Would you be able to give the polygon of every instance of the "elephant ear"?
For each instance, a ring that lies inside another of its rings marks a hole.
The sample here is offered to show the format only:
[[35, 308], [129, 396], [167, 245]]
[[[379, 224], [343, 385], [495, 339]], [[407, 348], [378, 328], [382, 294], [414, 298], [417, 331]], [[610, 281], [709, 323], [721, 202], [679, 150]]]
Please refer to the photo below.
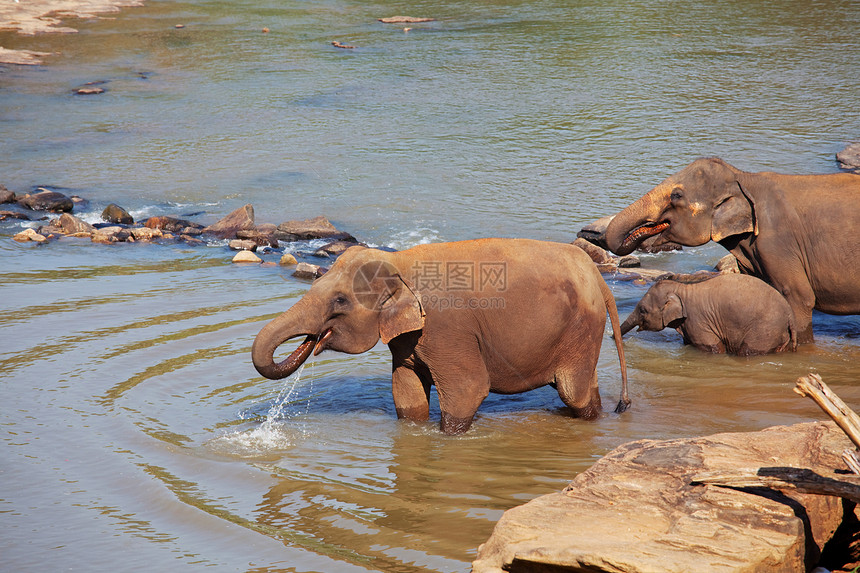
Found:
[[738, 189], [722, 199], [715, 207], [712, 222], [711, 237], [713, 241], [718, 242], [729, 236], [753, 232], [758, 236], [758, 228], [755, 216], [754, 203], [738, 184]]
[[667, 301], [662, 310], [662, 314], [664, 327], [668, 327], [673, 328], [672, 324], [682, 320], [686, 318], [686, 314], [681, 301], [677, 294], [672, 293], [668, 297]]
[[399, 286], [382, 305], [379, 318], [379, 332], [383, 343], [387, 344], [394, 338], [402, 334], [423, 329], [425, 313], [422, 307], [418, 296], [407, 282], [401, 276], [397, 275]]

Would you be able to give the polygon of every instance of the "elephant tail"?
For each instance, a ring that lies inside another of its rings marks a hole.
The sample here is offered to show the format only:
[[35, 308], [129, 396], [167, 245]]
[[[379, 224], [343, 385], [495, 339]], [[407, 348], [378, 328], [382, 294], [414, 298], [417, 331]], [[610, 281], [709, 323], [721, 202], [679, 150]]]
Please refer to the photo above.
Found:
[[628, 384], [627, 371], [622, 340], [619, 317], [614, 297], [609, 288], [601, 277], [598, 281], [609, 316], [613, 332], [613, 336], [620, 362], [622, 381], [622, 388], [619, 402], [615, 410], [616, 413], [621, 413], [628, 409], [631, 402], [628, 395]]

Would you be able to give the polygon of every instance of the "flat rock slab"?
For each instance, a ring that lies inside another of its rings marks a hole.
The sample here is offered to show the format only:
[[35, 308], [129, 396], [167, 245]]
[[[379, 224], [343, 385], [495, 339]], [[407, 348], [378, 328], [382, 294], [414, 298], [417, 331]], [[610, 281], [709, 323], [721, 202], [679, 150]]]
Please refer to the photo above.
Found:
[[765, 429], [761, 432], [722, 434], [699, 438], [662, 441], [642, 440], [619, 446], [573, 480], [564, 491], [540, 497], [505, 512], [488, 541], [480, 547], [472, 568], [474, 573], [539, 571], [618, 572], [738, 572], [807, 571], [816, 566], [822, 546], [830, 539], [842, 520], [842, 504], [839, 498], [792, 492], [788, 494], [767, 489], [741, 490], [690, 484], [695, 475], [706, 472], [746, 470], [753, 474], [761, 467], [785, 467], [808, 468], [823, 476], [834, 477], [834, 470], [845, 468], [839, 454], [851, 444], [833, 422], [817, 422]]

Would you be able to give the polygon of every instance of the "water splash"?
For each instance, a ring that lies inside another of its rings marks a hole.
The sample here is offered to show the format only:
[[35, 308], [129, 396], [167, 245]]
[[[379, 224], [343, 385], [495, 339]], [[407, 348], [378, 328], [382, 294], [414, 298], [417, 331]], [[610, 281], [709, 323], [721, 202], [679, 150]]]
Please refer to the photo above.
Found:
[[[269, 408], [262, 423], [254, 428], [227, 433], [212, 440], [209, 445], [218, 452], [243, 457], [257, 457], [282, 451], [291, 448], [300, 440], [308, 436], [308, 432], [304, 424], [291, 423], [297, 415], [303, 413], [289, 407], [305, 402], [304, 415], [308, 415], [311, 396], [313, 391], [313, 376], [308, 386], [306, 397], [302, 398], [298, 396], [305, 365], [302, 365], [295, 374], [287, 378], [273, 403]], [[241, 413], [240, 418], [245, 420], [245, 414]]]

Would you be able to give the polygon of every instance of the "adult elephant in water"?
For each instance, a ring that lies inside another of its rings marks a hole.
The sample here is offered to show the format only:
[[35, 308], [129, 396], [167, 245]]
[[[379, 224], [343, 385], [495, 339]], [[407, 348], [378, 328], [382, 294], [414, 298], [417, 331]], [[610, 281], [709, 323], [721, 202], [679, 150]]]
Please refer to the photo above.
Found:
[[[551, 383], [575, 416], [593, 420], [601, 414], [596, 368], [608, 310], [621, 365], [622, 394], [617, 413], [628, 407], [626, 370], [616, 305], [612, 295], [589, 256], [573, 245], [510, 239], [481, 240], [423, 245], [393, 253], [359, 247], [350, 247], [324, 275], [315, 281], [306, 296], [259, 331], [252, 348], [253, 364], [262, 375], [276, 380], [292, 374], [310, 355], [327, 349], [353, 354], [369, 351], [380, 339], [389, 346], [393, 359], [392, 389], [398, 418], [428, 420], [431, 384], [437, 387], [443, 433], [455, 434], [467, 431], [479, 406], [489, 392], [520, 393]], [[283, 342], [302, 335], [306, 337], [297, 350], [280, 363], [272, 355]]]
[[620, 255], [629, 254], [647, 237], [660, 234], [663, 240], [694, 247], [715, 240], [735, 255], [742, 273], [754, 275], [773, 285], [788, 301], [794, 313], [799, 342], [811, 342], [813, 338], [811, 319], [813, 308], [829, 314], [860, 314], [860, 175], [846, 173], [819, 175], [786, 175], [769, 172], [745, 173], [715, 157], [697, 160], [663, 182], [618, 214], [607, 227], [606, 240], [609, 249]]

